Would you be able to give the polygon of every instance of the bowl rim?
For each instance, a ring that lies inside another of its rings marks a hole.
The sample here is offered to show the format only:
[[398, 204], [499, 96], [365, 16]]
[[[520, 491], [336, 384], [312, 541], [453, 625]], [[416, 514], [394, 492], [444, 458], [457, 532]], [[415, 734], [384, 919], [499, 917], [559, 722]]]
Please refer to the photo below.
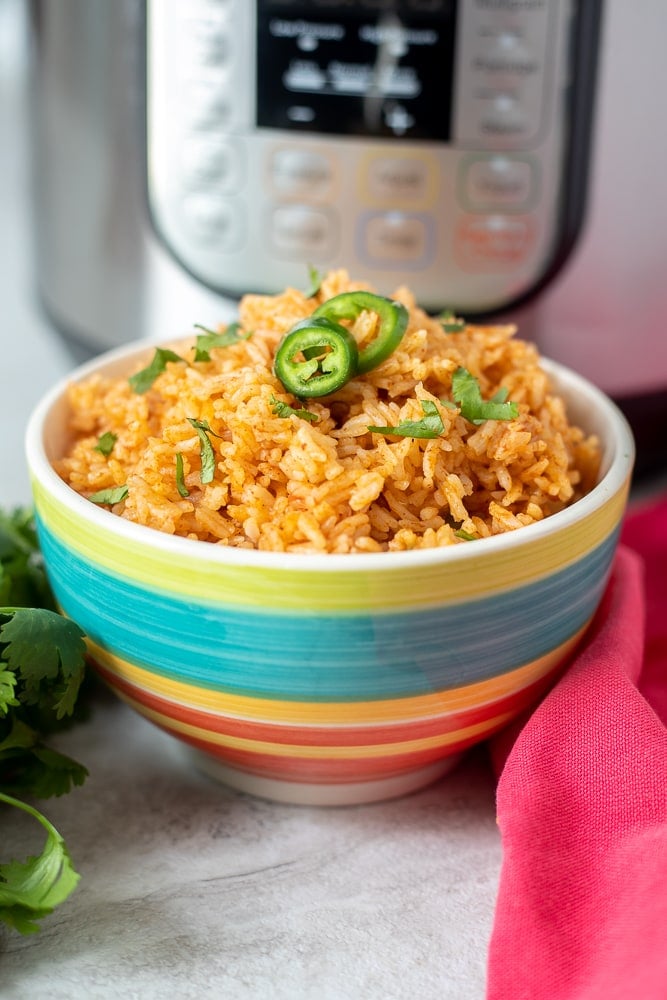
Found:
[[[182, 337], [166, 341], [146, 340], [125, 345], [100, 354], [75, 368], [61, 378], [42, 396], [31, 412], [25, 431], [24, 448], [31, 482], [36, 481], [62, 505], [102, 533], [146, 547], [214, 564], [305, 573], [359, 572], [426, 567], [436, 564], [455, 564], [482, 554], [477, 544], [372, 553], [346, 553], [279, 552], [229, 546], [177, 536], [127, 520], [102, 507], [98, 507], [72, 489], [56, 473], [46, 452], [44, 430], [53, 409], [58, 405], [69, 386], [120, 362], [129, 362], [166, 343], [171, 345], [189, 339]], [[504, 533], [479, 540], [488, 555], [520, 549], [546, 536], [567, 530], [592, 514], [630, 482], [635, 454], [635, 444], [631, 429], [623, 413], [606, 393], [582, 375], [561, 363], [541, 355], [540, 364], [566, 399], [578, 397], [608, 431], [603, 442], [603, 462], [608, 452], [608, 467], [597, 484], [586, 494], [571, 505], [535, 523]]]

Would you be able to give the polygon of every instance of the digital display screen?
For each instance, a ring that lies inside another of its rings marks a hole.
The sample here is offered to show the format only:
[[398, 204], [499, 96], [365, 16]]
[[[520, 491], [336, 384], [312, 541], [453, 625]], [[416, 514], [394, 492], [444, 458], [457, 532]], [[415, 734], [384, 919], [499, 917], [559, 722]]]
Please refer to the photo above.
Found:
[[449, 141], [450, 133], [454, 44], [456, 25], [456, 0], [257, 0], [257, 126], [333, 134]]

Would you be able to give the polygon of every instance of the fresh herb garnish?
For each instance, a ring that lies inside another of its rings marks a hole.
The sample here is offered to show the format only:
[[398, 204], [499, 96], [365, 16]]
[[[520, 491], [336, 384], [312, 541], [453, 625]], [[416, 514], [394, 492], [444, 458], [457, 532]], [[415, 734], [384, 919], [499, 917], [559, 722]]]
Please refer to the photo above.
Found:
[[146, 392], [153, 384], [159, 375], [165, 371], [166, 367], [169, 362], [185, 362], [184, 358], [172, 351], [168, 349], [158, 347], [156, 348], [152, 359], [148, 366], [128, 378], [130, 385], [135, 393], [142, 394]]
[[109, 431], [101, 435], [93, 450], [100, 452], [104, 457], [108, 457], [111, 453], [117, 440], [117, 435]]
[[432, 400], [419, 400], [425, 416], [419, 421], [403, 421], [396, 426], [369, 426], [368, 430], [374, 433], [426, 439], [434, 439], [444, 432], [444, 425], [438, 407]]
[[179, 495], [184, 498], [188, 497], [190, 493], [185, 483], [184, 475], [183, 456], [179, 451], [176, 455], [176, 484]]
[[217, 437], [221, 437], [213, 431], [207, 421], [200, 421], [194, 418], [187, 418], [190, 423], [196, 430], [200, 441], [200, 448], [201, 468], [200, 479], [203, 484], [209, 483], [213, 480], [215, 471], [215, 457], [212, 445], [208, 435], [212, 434]]
[[113, 505], [122, 501], [127, 498], [129, 491], [127, 485], [120, 485], [122, 486], [107, 488], [99, 491], [89, 496], [89, 500], [95, 504], [106, 505]]
[[0, 865], [0, 919], [24, 935], [40, 930], [37, 921], [53, 912], [54, 908], [65, 900], [75, 888], [80, 877], [74, 868], [63, 838], [42, 813], [27, 804], [0, 792], [0, 801], [24, 811], [38, 821], [47, 831], [46, 843], [40, 855], [30, 857], [24, 862], [14, 861]]
[[466, 368], [460, 367], [452, 374], [452, 395], [459, 407], [462, 416], [474, 424], [478, 425], [489, 419], [498, 420], [506, 420], [516, 418], [519, 414], [518, 404], [512, 402], [506, 402], [507, 391], [504, 387], [490, 400], [485, 402], [482, 398], [479, 382]]
[[247, 340], [252, 333], [241, 335], [241, 324], [236, 321], [227, 326], [224, 331], [215, 331], [196, 323], [195, 328], [205, 332], [197, 336], [194, 349], [195, 351], [194, 362], [207, 362], [211, 360], [209, 353], [211, 349], [229, 346], [242, 340]]
[[316, 268], [312, 265], [308, 264], [308, 268], [309, 284], [303, 293], [306, 298], [311, 298], [316, 296], [320, 290], [324, 275]]
[[37, 922], [70, 894], [79, 880], [61, 836], [38, 810], [21, 802], [15, 795], [41, 797], [60, 795], [83, 783], [88, 772], [82, 765], [47, 746], [44, 736], [71, 723], [80, 707], [79, 691], [85, 676], [85, 648], [82, 632], [74, 622], [58, 614], [47, 580], [30, 510], [18, 510], [7, 516], [0, 511], [0, 711], [0, 802], [24, 811], [41, 823], [48, 833], [42, 853], [23, 862], [14, 861], [0, 865], [0, 920], [24, 934], [39, 930]]
[[472, 541], [477, 540], [476, 536], [471, 534], [467, 532], [462, 529], [459, 529], [454, 532], [455, 536], [463, 540], [468, 541]]
[[450, 334], [461, 333], [466, 329], [466, 322], [462, 319], [457, 317], [452, 310], [447, 309], [442, 312], [438, 318], [445, 332]]
[[280, 418], [287, 418], [293, 415], [313, 423], [318, 421], [318, 416], [314, 413], [305, 408], [295, 408], [271, 395], [270, 402], [272, 406], [272, 412]]

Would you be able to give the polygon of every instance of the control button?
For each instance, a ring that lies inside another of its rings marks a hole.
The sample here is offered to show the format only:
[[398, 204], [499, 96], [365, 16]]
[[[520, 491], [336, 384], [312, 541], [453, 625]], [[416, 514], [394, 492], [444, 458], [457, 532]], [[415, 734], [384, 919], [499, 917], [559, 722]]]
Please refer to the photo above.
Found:
[[227, 79], [225, 74], [211, 74], [210, 76], [190, 79], [184, 91], [186, 97], [183, 110], [186, 125], [193, 129], [200, 128], [228, 129], [232, 119], [233, 107]]
[[426, 216], [396, 212], [379, 214], [365, 214], [360, 221], [359, 228], [360, 256], [372, 263], [386, 266], [407, 267], [423, 266], [429, 263], [433, 256], [434, 240], [432, 219]]
[[180, 24], [174, 23], [174, 38], [179, 48], [179, 56], [182, 68], [191, 68], [216, 66], [226, 62], [233, 53], [234, 26], [230, 20], [231, 4], [230, 0], [220, 0], [205, 2], [201, 0], [190, 0], [189, 3], [176, 5], [181, 18]]
[[435, 197], [438, 176], [435, 163], [431, 158], [416, 156], [388, 156], [373, 154], [362, 166], [363, 198], [373, 202], [388, 203], [394, 206], [398, 203], [424, 207], [431, 204]]
[[528, 257], [534, 245], [535, 239], [535, 223], [531, 216], [513, 216], [491, 215], [482, 217], [478, 216], [466, 216], [460, 221], [455, 237], [455, 253], [462, 267], [471, 272], [489, 272], [510, 270], [523, 263]]
[[183, 168], [182, 179], [184, 186], [194, 188], [204, 185], [214, 185], [219, 193], [229, 193], [240, 188], [242, 177], [241, 165], [238, 150], [227, 142], [210, 139], [205, 136], [195, 135], [185, 140], [182, 152], [182, 162]]
[[483, 155], [468, 158], [462, 162], [459, 180], [459, 198], [463, 205], [471, 211], [493, 211], [498, 209], [524, 211], [532, 207], [536, 196], [536, 185], [537, 163], [529, 157], [516, 157], [505, 155]]
[[472, 67], [476, 73], [491, 76], [498, 74], [520, 80], [526, 80], [539, 74], [541, 70], [541, 65], [538, 59], [526, 49], [516, 33], [509, 31], [500, 31], [490, 46], [480, 49], [474, 58]]
[[230, 44], [228, 34], [224, 26], [206, 19], [193, 19], [188, 23], [184, 40], [184, 58], [195, 66], [206, 65], [219, 65], [228, 59], [230, 54]]
[[527, 135], [530, 129], [530, 123], [520, 102], [510, 94], [500, 93], [490, 100], [482, 113], [480, 123], [480, 130], [483, 135], [498, 137], [521, 137]]
[[324, 260], [328, 258], [336, 251], [337, 235], [335, 223], [329, 212], [300, 205], [287, 205], [276, 208], [272, 213], [270, 229], [271, 240], [276, 251], [298, 259], [308, 257]]
[[325, 198], [332, 196], [334, 181], [334, 165], [329, 157], [318, 152], [291, 147], [274, 150], [270, 157], [269, 168], [270, 181], [276, 193], [283, 197], [299, 197], [311, 199]]
[[184, 199], [182, 209], [184, 224], [191, 235], [197, 239], [204, 241], [220, 250], [229, 251], [236, 249], [242, 241], [243, 228], [237, 203], [227, 199], [203, 194], [191, 194]]

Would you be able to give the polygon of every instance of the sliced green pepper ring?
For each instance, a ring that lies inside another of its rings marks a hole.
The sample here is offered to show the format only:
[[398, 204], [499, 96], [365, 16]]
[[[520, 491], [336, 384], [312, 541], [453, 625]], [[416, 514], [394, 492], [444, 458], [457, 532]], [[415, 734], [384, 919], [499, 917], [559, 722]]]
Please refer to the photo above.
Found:
[[335, 392], [357, 373], [358, 350], [355, 338], [347, 328], [327, 318], [312, 316], [299, 322], [286, 333], [278, 346], [274, 361], [274, 373], [288, 391], [297, 397], [303, 398], [324, 396]]
[[359, 354], [357, 373], [362, 374], [376, 367], [394, 352], [400, 343], [407, 328], [409, 317], [408, 310], [400, 302], [365, 291], [361, 290], [339, 294], [327, 300], [314, 311], [312, 318], [324, 318], [337, 322], [343, 319], [354, 320], [364, 311], [375, 312], [379, 318], [380, 327], [376, 336]]

